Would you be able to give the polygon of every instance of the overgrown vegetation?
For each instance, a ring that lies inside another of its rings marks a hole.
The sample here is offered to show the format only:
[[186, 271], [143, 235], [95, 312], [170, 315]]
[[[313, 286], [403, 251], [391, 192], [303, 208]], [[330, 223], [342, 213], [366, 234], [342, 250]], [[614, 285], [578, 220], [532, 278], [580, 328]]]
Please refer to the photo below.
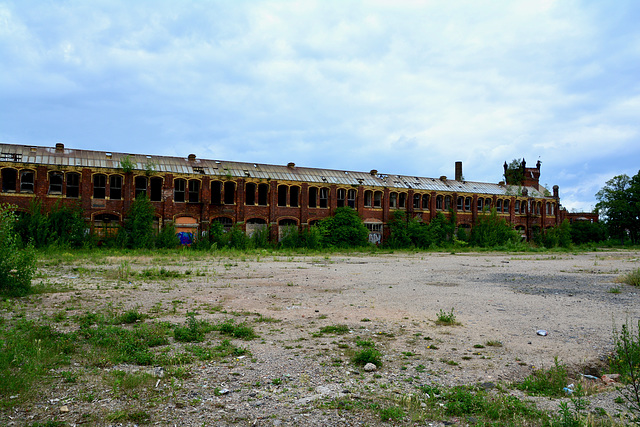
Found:
[[619, 373], [624, 386], [618, 389], [632, 414], [634, 423], [640, 423], [640, 320], [635, 328], [629, 320], [618, 330], [614, 329], [614, 337], [615, 349], [609, 361], [609, 366], [612, 372]]
[[5, 295], [14, 296], [23, 296], [27, 294], [31, 291], [31, 283], [32, 277], [35, 271], [35, 251], [29, 246], [20, 250], [18, 236], [15, 230], [16, 218], [12, 207], [1, 203], [0, 208], [0, 293]]
[[617, 279], [618, 282], [633, 286], [640, 286], [640, 268], [633, 270], [621, 276]]

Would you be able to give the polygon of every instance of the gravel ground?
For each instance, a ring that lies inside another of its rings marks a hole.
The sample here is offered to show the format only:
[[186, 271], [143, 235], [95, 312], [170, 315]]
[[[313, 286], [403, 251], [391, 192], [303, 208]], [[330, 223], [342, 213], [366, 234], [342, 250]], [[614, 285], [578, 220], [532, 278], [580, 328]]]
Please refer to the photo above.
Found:
[[[250, 323], [260, 337], [251, 341], [233, 341], [251, 352], [245, 356], [184, 366], [185, 376], [168, 375], [163, 368], [121, 365], [89, 368], [78, 364], [70, 368], [78, 373], [78, 382], [55, 381], [33, 402], [0, 411], [2, 425], [28, 425], [54, 419], [73, 425], [135, 425], [134, 420], [113, 421], [116, 411], [143, 411], [150, 415], [150, 425], [265, 425], [335, 426], [383, 424], [377, 412], [340, 406], [338, 402], [407, 401], [420, 385], [448, 386], [475, 384], [535, 401], [540, 408], [556, 410], [561, 399], [531, 398], [505, 385], [528, 376], [535, 368], [551, 368], [556, 359], [567, 365], [577, 382], [581, 373], [600, 376], [603, 363], [612, 348], [613, 326], [640, 319], [640, 296], [635, 288], [615, 282], [620, 275], [640, 267], [639, 252], [614, 251], [590, 253], [526, 254], [448, 254], [436, 253], [273, 257], [267, 254], [243, 257], [109, 258], [97, 263], [63, 263], [40, 268], [40, 275], [51, 282], [70, 286], [72, 291], [37, 295], [24, 304], [27, 317], [38, 317], [66, 310], [69, 317], [91, 311], [132, 309], [153, 315], [148, 321], [184, 323], [187, 312], [198, 312], [198, 318], [215, 322], [229, 317]], [[103, 382], [106, 373], [111, 371], [148, 372], [154, 377], [151, 384], [135, 395], [118, 395]], [[357, 340], [373, 340], [384, 355], [382, 368], [369, 373], [349, 361]], [[126, 261], [135, 272], [157, 266], [181, 272], [179, 277], [163, 280], [116, 281], [114, 273]], [[597, 394], [589, 395], [590, 409], [601, 408], [614, 416], [625, 409], [613, 402], [618, 392], [596, 381], [583, 383]], [[473, 419], [420, 419], [419, 423], [406, 418], [397, 424], [441, 425], [473, 423]], [[459, 326], [440, 326], [435, 322], [440, 311], [454, 313]], [[348, 325], [348, 334], [318, 334], [323, 326]], [[3, 310], [0, 314], [8, 320], [15, 312]], [[547, 336], [537, 335], [537, 330], [547, 330]], [[268, 322], [256, 322], [258, 313]]]

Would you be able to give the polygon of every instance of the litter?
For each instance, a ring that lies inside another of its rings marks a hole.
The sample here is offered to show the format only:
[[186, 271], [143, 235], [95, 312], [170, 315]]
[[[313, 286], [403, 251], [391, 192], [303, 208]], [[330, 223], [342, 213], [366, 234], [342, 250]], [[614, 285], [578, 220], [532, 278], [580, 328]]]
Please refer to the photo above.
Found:
[[594, 380], [598, 380], [598, 377], [591, 375], [586, 374], [582, 374], [580, 373], [581, 376], [588, 379]]
[[542, 336], [547, 336], [548, 334], [549, 333], [545, 330], [541, 329], [542, 330], [537, 330], [536, 333], [537, 335]]

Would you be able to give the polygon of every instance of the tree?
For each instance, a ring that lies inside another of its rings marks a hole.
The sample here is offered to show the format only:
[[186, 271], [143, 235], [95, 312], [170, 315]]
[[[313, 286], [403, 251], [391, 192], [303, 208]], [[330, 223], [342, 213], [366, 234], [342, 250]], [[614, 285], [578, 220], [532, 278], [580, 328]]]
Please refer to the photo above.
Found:
[[14, 213], [14, 207], [4, 204], [0, 204], [0, 293], [12, 296], [23, 296], [28, 294], [31, 289], [31, 280], [36, 268], [35, 264], [36, 262], [35, 253], [32, 247], [28, 245], [25, 249], [20, 249], [18, 243], [19, 238], [14, 228], [16, 223], [16, 217]]
[[319, 224], [322, 234], [322, 241], [325, 246], [341, 248], [365, 246], [368, 245], [368, 238], [369, 232], [356, 211], [349, 207], [342, 207], [336, 209], [334, 216], [321, 220]]
[[502, 246], [509, 242], [517, 242], [520, 236], [504, 218], [498, 217], [495, 207], [490, 213], [480, 215], [472, 229], [469, 238], [469, 243], [474, 246], [483, 247], [489, 247]]
[[634, 177], [630, 178], [625, 174], [616, 176], [606, 182], [605, 186], [595, 195], [598, 201], [596, 205], [596, 211], [604, 220], [607, 226], [610, 236], [620, 238], [623, 245], [626, 234], [631, 238], [632, 243], [637, 243], [640, 230], [640, 171]]
[[125, 219], [124, 232], [126, 235], [126, 246], [130, 248], [151, 248], [154, 246], [155, 234], [153, 225], [153, 221], [155, 216], [155, 209], [145, 194], [139, 194], [135, 201], [132, 203]]
[[525, 170], [525, 164], [524, 159], [514, 159], [508, 164], [505, 161], [504, 168], [504, 174], [505, 180], [508, 185], [520, 185], [524, 182]]

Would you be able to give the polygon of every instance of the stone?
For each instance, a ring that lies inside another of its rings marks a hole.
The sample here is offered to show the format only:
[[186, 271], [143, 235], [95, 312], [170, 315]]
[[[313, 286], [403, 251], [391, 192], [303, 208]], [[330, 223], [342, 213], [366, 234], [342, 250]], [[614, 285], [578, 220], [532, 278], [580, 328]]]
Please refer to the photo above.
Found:
[[368, 372], [372, 372], [377, 370], [377, 366], [373, 363], [368, 363], [364, 366], [364, 370]]
[[601, 377], [602, 382], [606, 385], [609, 385], [615, 383], [613, 382], [618, 382], [620, 374], [606, 374]]
[[59, 410], [60, 410], [61, 413], [68, 413], [69, 411], [69, 409], [67, 405], [62, 405], [64, 406], [61, 406]]

